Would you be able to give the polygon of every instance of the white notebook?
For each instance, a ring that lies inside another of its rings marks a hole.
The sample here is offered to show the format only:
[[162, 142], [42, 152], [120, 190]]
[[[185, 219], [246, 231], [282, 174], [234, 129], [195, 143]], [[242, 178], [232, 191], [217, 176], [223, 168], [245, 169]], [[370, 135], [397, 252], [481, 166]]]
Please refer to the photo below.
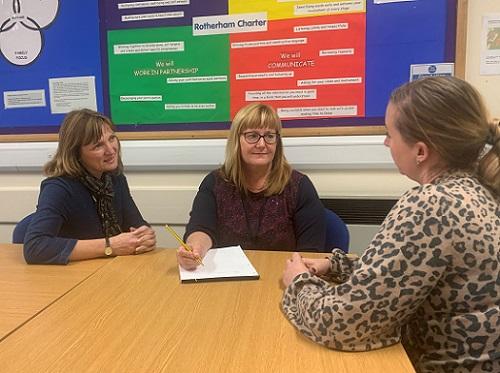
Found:
[[196, 269], [192, 271], [186, 270], [179, 266], [180, 282], [214, 281], [259, 279], [259, 275], [240, 246], [232, 246], [230, 247], [218, 248], [210, 249], [203, 259], [203, 265], [199, 265]]

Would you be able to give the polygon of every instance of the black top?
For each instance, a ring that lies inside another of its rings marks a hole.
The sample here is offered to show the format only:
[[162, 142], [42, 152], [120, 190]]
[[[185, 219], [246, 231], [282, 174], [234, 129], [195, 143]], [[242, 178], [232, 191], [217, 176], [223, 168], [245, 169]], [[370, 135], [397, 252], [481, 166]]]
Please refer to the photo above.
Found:
[[[46, 178], [42, 183], [39, 196], [37, 209], [27, 230], [24, 243], [24, 252], [25, 260], [29, 263], [66, 264], [77, 240], [103, 238], [104, 234], [95, 203], [89, 191], [77, 178], [65, 177]], [[114, 196], [112, 204], [119, 224], [123, 232], [128, 232], [131, 227], [138, 227], [147, 224], [142, 217], [131, 196], [125, 175], [112, 176]]]
[[194, 200], [189, 222], [186, 228], [185, 239], [194, 231], [202, 231], [211, 237], [215, 247], [240, 245], [245, 249], [254, 249], [304, 251], [324, 251], [326, 226], [324, 208], [310, 179], [306, 176], [297, 171], [293, 171], [290, 180], [281, 194], [267, 197], [262, 193], [251, 193], [247, 196], [239, 192], [238, 188], [231, 183], [224, 180], [218, 169], [207, 175], [200, 185], [199, 190]]

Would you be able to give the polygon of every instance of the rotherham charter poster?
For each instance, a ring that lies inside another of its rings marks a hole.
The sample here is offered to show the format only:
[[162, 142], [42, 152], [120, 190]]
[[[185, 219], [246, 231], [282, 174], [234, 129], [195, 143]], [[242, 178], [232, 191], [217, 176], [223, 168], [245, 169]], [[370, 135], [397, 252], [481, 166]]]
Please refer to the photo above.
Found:
[[0, 107], [0, 134], [21, 134], [56, 133], [65, 113], [77, 108], [87, 107], [101, 111], [110, 116], [121, 131], [139, 132], [224, 130], [229, 128], [233, 116], [243, 106], [252, 102], [264, 102], [276, 108], [285, 128], [383, 126], [386, 102], [392, 90], [409, 79], [412, 66], [452, 66], [455, 61], [455, 40], [458, 4], [456, 0], [428, 0], [376, 2], [372, 0], [147, 0], [141, 1], [119, 0], [46, 0], [42, 3], [25, 0], [5, 0], [0, 7], [0, 90], [3, 103]]

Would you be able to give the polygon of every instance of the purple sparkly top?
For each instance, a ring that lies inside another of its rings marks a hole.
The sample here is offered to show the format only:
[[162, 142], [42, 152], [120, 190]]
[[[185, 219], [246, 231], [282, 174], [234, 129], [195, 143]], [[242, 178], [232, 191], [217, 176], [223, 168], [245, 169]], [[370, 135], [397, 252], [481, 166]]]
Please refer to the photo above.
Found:
[[196, 231], [202, 231], [210, 235], [216, 247], [240, 245], [245, 249], [316, 251], [324, 251], [325, 229], [324, 209], [315, 189], [308, 177], [293, 170], [290, 180], [281, 194], [267, 197], [262, 193], [251, 193], [247, 196], [239, 191], [233, 184], [224, 180], [220, 172], [216, 170], [205, 177], [194, 200], [190, 220], [186, 229], [185, 237]]

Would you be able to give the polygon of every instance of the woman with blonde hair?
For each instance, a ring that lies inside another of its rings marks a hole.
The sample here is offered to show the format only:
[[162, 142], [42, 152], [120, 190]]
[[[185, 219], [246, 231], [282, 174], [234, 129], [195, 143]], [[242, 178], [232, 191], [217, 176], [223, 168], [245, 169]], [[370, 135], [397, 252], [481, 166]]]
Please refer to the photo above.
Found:
[[420, 184], [404, 194], [389, 213], [371, 243], [359, 259], [353, 259], [337, 249], [329, 259], [303, 259], [295, 253], [287, 262], [283, 277], [285, 289], [282, 305], [285, 315], [307, 337], [330, 348], [345, 351], [363, 351], [384, 347], [401, 341], [418, 372], [500, 372], [500, 219], [499, 206], [500, 184], [500, 131], [498, 122], [489, 122], [481, 97], [469, 83], [454, 77], [434, 77], [421, 79], [404, 85], [393, 92], [386, 111], [387, 136], [385, 142], [399, 171]]
[[242, 108], [234, 117], [227, 140], [225, 161], [221, 168], [212, 172], [205, 177], [194, 200], [189, 222], [185, 234], [186, 243], [192, 248], [192, 252], [186, 251], [183, 247], [179, 247], [178, 258], [180, 265], [188, 269], [196, 268], [198, 258], [203, 258], [209, 248], [239, 245], [246, 249], [320, 251], [324, 250], [325, 232], [325, 218], [323, 206], [312, 183], [307, 176], [291, 168], [284, 155], [281, 133], [281, 122], [275, 110], [270, 106], [259, 103], [253, 103]]
[[123, 174], [119, 140], [114, 132], [114, 126], [108, 117], [91, 110], [83, 109], [73, 111], [67, 114], [60, 128], [58, 147], [55, 156], [44, 166], [44, 172], [49, 177], [41, 183], [38, 205], [27, 230], [24, 242], [24, 256], [28, 263], [66, 264], [70, 261], [107, 256], [137, 254], [155, 249], [156, 240], [155, 233], [142, 217], [131, 196], [126, 178]]

